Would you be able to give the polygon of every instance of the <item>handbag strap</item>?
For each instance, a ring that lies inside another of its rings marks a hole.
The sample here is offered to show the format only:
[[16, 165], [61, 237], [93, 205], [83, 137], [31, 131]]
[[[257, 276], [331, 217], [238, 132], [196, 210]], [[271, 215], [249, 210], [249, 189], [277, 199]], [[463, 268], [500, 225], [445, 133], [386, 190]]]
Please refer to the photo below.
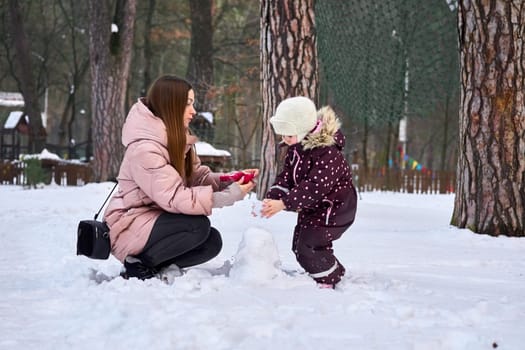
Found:
[[117, 186], [118, 184], [118, 182], [116, 182], [114, 186], [106, 198], [104, 202], [96, 214], [95, 213], [94, 220], [96, 220], [102, 209], [106, 203]]

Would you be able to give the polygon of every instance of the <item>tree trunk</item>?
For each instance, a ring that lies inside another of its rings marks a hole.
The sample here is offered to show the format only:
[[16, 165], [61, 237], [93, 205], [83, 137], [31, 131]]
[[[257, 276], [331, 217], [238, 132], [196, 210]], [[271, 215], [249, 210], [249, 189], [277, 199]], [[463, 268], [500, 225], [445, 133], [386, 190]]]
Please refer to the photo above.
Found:
[[525, 230], [525, 156], [525, 109], [524, 104], [525, 80], [524, 69], [525, 3], [521, 0], [504, 1], [462, 0], [459, 4], [458, 16], [462, 87], [460, 109], [459, 154], [457, 173], [457, 188], [452, 224], [461, 228], [467, 228], [477, 233], [494, 235], [525, 236]]
[[279, 103], [286, 98], [296, 96], [305, 96], [311, 98], [317, 105], [319, 96], [318, 79], [318, 69], [314, 9], [314, 0], [297, 0], [292, 2], [285, 0], [261, 0], [261, 81], [263, 122], [262, 131], [261, 170], [258, 183], [257, 191], [259, 199], [263, 198], [269, 186], [277, 174], [276, 153], [276, 140], [269, 121]]
[[146, 19], [144, 27], [144, 50], [143, 48], [144, 54], [143, 77], [143, 84], [141, 90], [141, 95], [144, 96], [147, 94], [147, 91], [153, 80], [151, 72], [152, 67], [153, 51], [151, 45], [151, 34], [153, 26], [153, 17], [155, 12], [156, 6], [156, 0], [149, 0], [149, 3], [147, 11]]
[[[89, 61], [87, 58], [82, 62], [80, 68], [76, 58], [78, 56], [74, 53], [72, 65], [73, 69], [70, 73], [72, 79], [69, 85], [75, 88], [71, 89], [66, 101], [60, 120], [59, 134], [59, 144], [62, 146], [69, 145], [73, 137], [73, 127], [76, 115], [76, 103], [78, 88], [86, 76], [89, 66]], [[73, 52], [77, 51], [76, 50], [73, 44]]]
[[22, 17], [18, 1], [14, 0], [9, 0], [9, 15], [11, 22], [10, 29], [14, 44], [15, 50], [15, 54], [14, 65], [16, 77], [19, 87], [24, 99], [24, 111], [29, 119], [29, 153], [39, 153], [43, 150], [46, 140], [46, 132], [43, 126], [40, 106], [32, 66], [30, 44], [24, 29]]
[[[93, 166], [95, 181], [105, 181], [115, 177], [118, 173], [124, 150], [121, 141], [121, 131], [126, 116], [125, 101], [128, 80], [132, 49], [134, 20], [136, 11], [136, 0], [117, 0], [113, 23], [111, 17], [109, 5], [105, 2], [90, 0], [88, 5], [89, 9], [89, 45], [91, 70], [92, 128], [93, 152]], [[117, 27], [110, 32], [112, 27], [112, 23]]]
[[213, 36], [212, 19], [212, 0], [188, 0], [190, 6], [191, 28], [191, 41], [187, 77], [194, 87], [196, 108], [198, 112], [212, 111], [212, 107], [208, 96], [208, 92], [213, 85], [213, 51], [212, 40]]

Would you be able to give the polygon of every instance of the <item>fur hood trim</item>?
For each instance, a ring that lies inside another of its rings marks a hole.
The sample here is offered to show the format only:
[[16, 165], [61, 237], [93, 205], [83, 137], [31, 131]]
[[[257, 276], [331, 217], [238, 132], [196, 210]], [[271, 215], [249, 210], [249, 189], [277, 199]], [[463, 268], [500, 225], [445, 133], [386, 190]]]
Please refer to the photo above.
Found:
[[317, 119], [318, 119], [316, 128], [308, 134], [301, 142], [305, 150], [319, 147], [330, 146], [337, 143], [335, 136], [337, 132], [340, 128], [341, 124], [334, 111], [330, 106], [326, 106], [317, 111]]

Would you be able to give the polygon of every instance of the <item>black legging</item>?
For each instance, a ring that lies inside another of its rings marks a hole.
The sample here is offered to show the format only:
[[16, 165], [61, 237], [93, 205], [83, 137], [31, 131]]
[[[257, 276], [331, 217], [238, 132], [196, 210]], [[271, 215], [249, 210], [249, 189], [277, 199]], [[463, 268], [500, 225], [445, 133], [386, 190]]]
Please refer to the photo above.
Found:
[[212, 227], [207, 216], [201, 215], [188, 215], [180, 214], [164, 213], [159, 216], [154, 225], [150, 236], [143, 250], [137, 257], [147, 266], [159, 269], [174, 264], [181, 268], [197, 265], [208, 261], [217, 256], [222, 247], [222, 242], [220, 234], [216, 229]]

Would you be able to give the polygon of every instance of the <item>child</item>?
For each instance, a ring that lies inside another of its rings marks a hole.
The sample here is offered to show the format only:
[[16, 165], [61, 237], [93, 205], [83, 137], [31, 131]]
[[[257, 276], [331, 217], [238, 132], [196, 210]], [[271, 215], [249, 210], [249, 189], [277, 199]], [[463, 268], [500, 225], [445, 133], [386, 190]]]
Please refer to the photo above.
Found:
[[284, 168], [268, 191], [262, 205], [261, 215], [268, 218], [282, 210], [294, 211], [298, 213], [297, 224], [294, 229], [292, 249], [296, 256], [298, 262], [322, 288], [334, 288], [345, 273], [345, 269], [333, 254], [332, 241], [341, 237], [354, 221], [357, 203], [357, 194], [352, 182], [352, 176], [350, 167], [342, 152], [346, 140], [340, 129], [340, 123], [333, 110], [327, 106], [317, 111], [314, 103], [306, 97], [292, 97], [281, 102], [270, 122], [277, 134], [282, 135], [283, 143], [289, 146], [284, 163]]

